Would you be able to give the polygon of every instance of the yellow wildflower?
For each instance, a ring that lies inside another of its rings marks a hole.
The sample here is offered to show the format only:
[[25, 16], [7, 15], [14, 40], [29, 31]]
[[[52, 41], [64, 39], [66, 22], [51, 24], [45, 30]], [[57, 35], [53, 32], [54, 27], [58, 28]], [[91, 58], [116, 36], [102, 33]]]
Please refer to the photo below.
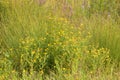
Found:
[[62, 70], [67, 70], [64, 68], [62, 68]]
[[14, 48], [10, 48], [10, 51], [14, 50], [12, 49]]
[[50, 44], [47, 45], [50, 46]]
[[32, 54], [35, 54], [35, 51], [33, 49]]
[[83, 26], [82, 22], [80, 25], [81, 26]]
[[48, 48], [46, 48], [45, 51], [48, 51]]
[[27, 71], [24, 69], [23, 72], [24, 73]]
[[45, 52], [44, 54], [46, 55], [48, 53]]
[[53, 44], [56, 45], [56, 43]]
[[36, 59], [34, 59], [33, 61], [35, 64], [36, 60]]

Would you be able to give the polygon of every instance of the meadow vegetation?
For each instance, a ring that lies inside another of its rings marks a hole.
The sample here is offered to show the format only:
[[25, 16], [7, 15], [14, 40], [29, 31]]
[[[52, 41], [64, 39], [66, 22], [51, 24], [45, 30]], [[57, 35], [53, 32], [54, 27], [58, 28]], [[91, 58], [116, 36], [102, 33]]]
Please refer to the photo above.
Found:
[[18, 0], [1, 0], [0, 3], [0, 80], [119, 80], [120, 78], [120, 0]]

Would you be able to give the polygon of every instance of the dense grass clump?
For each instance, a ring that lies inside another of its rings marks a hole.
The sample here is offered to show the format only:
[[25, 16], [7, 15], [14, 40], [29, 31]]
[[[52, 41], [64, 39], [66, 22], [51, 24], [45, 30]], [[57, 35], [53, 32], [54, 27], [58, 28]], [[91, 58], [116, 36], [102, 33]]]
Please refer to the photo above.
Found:
[[14, 0], [2, 0], [0, 3], [0, 80], [12, 80], [42, 80], [89, 80], [87, 79], [98, 80], [108, 79], [111, 80], [120, 80], [119, 74], [120, 68], [119, 62], [120, 58], [120, 29], [119, 24], [120, 26], [119, 20], [120, 22], [119, 4], [120, 2], [117, 0], [81, 0], [83, 1], [75, 0], [32, 0], [34, 1], [28, 0], [22, 0], [18, 1]]

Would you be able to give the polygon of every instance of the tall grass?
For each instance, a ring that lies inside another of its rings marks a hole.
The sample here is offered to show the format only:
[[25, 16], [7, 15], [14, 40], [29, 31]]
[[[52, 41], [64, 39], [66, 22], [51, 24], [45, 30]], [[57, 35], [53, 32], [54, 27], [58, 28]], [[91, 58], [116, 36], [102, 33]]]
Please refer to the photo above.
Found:
[[92, 36], [92, 42], [95, 44], [97, 44], [101, 47], [105, 47], [109, 49], [110, 49], [111, 57], [114, 59], [112, 60], [117, 60], [119, 63], [120, 55], [120, 50], [119, 52], [120, 48], [119, 44], [120, 42], [120, 37], [119, 33], [120, 27], [119, 29], [119, 24], [116, 22], [110, 17], [109, 16], [106, 20], [104, 17], [100, 16], [100, 18], [96, 18], [92, 17], [89, 22], [87, 21], [89, 24], [88, 24], [90, 32], [91, 32]]
[[119, 64], [120, 56], [120, 41], [119, 12], [119, 1], [115, 0], [114, 1], [104, 0], [106, 1], [100, 0], [81, 0], [83, 1], [77, 0], [36, 0], [32, 1], [28, 0], [22, 0], [18, 1], [14, 0], [5, 1], [1, 0], [0, 3], [0, 9], [1, 13], [0, 18], [0, 79], [3, 80], [19, 80], [17, 79], [24, 80], [22, 79], [29, 80], [86, 80], [90, 79], [96, 80], [100, 79], [101, 80], [105, 79], [114, 80], [120, 80], [119, 74], [120, 68]]

